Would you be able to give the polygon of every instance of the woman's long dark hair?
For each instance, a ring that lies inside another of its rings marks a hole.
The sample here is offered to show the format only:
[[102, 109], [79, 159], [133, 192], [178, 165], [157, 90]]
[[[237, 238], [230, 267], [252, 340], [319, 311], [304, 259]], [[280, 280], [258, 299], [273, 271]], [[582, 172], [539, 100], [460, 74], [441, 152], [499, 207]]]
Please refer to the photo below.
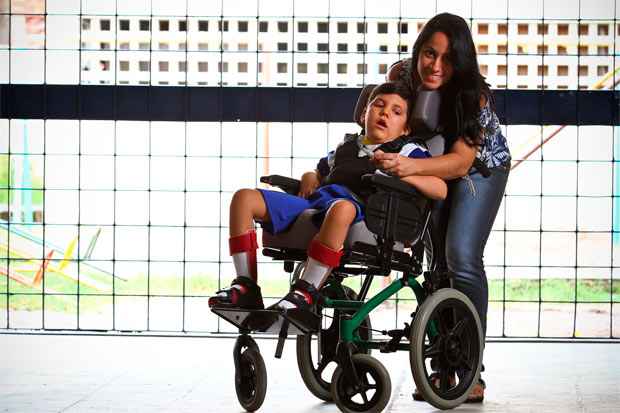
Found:
[[470, 30], [465, 20], [458, 16], [447, 13], [442, 13], [435, 16], [425, 24], [413, 47], [411, 68], [414, 85], [421, 85], [421, 80], [417, 71], [417, 62], [423, 46], [437, 32], [442, 32], [448, 37], [450, 46], [450, 58], [453, 69], [453, 75], [449, 82], [441, 87], [442, 101], [440, 119], [440, 124], [444, 128], [443, 132], [449, 147], [457, 137], [464, 137], [469, 144], [482, 144], [481, 137], [481, 128], [479, 121], [481, 98], [493, 105], [491, 91], [483, 76], [479, 73], [476, 51]]

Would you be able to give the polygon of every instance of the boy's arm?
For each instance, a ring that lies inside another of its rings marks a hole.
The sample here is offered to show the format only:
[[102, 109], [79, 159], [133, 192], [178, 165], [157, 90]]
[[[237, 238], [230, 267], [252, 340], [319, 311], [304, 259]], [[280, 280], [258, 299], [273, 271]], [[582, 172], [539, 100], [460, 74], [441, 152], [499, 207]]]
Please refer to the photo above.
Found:
[[444, 180], [435, 176], [430, 176], [414, 175], [401, 178], [401, 180], [413, 186], [421, 193], [427, 197], [436, 200], [442, 200], [446, 198], [447, 194], [447, 186]]
[[316, 190], [320, 185], [322, 179], [321, 175], [318, 170], [313, 171], [309, 171], [303, 174], [300, 181], [300, 187], [299, 191], [298, 196], [306, 198]]

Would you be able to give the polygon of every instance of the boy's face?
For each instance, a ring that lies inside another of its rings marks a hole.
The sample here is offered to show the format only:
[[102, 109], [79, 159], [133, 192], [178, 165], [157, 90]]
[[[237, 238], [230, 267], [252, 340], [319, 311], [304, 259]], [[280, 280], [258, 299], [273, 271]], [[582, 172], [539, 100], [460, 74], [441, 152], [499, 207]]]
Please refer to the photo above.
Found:
[[362, 119], [365, 125], [366, 137], [374, 144], [379, 144], [391, 141], [401, 136], [409, 133], [407, 118], [408, 104], [406, 100], [396, 94], [379, 94], [370, 102], [362, 116]]

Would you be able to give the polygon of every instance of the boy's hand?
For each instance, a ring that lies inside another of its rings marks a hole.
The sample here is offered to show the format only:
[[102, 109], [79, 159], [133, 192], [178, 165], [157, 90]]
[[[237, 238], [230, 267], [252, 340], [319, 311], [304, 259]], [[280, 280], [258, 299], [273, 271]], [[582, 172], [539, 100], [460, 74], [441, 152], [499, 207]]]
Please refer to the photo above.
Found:
[[407, 161], [412, 160], [409, 158], [405, 158], [400, 155], [396, 153], [386, 153], [380, 150], [376, 150], [373, 154], [372, 160], [376, 167], [386, 173], [393, 176], [400, 177], [407, 176], [408, 172], [406, 166]]
[[305, 198], [308, 198], [316, 189], [320, 184], [318, 177], [316, 172], [311, 171], [303, 174], [301, 178], [300, 188], [299, 191], [298, 196]]

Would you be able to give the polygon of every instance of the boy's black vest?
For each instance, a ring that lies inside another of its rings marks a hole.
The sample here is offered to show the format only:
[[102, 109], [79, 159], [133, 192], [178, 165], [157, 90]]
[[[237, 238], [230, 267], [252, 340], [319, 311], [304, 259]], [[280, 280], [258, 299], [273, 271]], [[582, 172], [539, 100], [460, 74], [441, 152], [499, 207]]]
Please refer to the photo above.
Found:
[[[367, 187], [363, 184], [361, 179], [363, 175], [375, 173], [377, 169], [368, 156], [359, 157], [360, 148], [358, 144], [358, 134], [346, 134], [344, 142], [337, 147], [334, 156], [334, 164], [324, 181], [324, 184], [339, 184], [345, 186], [364, 201], [373, 192], [372, 188]], [[402, 136], [394, 140], [382, 144], [374, 150], [380, 150], [387, 153], [399, 153], [406, 144], [416, 141], [414, 138], [407, 136]]]

